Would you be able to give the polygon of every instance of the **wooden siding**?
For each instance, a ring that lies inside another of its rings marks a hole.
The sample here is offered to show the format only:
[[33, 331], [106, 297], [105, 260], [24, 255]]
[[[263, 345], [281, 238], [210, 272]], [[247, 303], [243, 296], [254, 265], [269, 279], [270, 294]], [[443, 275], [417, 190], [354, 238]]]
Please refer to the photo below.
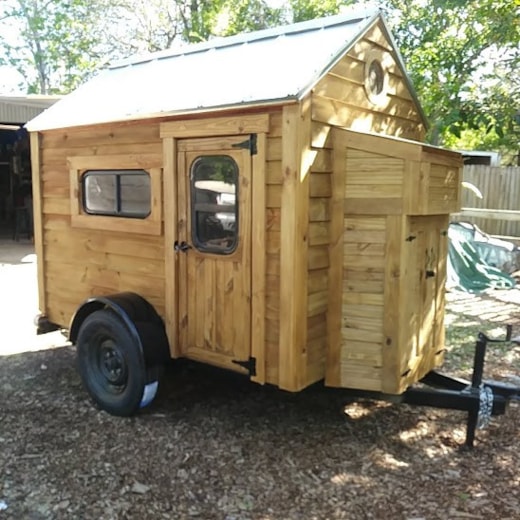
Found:
[[457, 206], [460, 157], [425, 145], [381, 137], [363, 135], [346, 130], [334, 130], [333, 185], [341, 191], [341, 196], [332, 199], [329, 279], [328, 340], [326, 385], [399, 394], [442, 362], [444, 349], [444, 287], [446, 276], [448, 209]]
[[369, 214], [377, 208], [377, 212], [387, 214], [393, 213], [400, 214], [403, 209], [403, 181], [404, 161], [400, 158], [390, 157], [366, 150], [349, 149], [346, 167], [349, 174], [346, 179], [345, 186], [345, 210], [350, 213], [360, 212]]
[[265, 324], [265, 378], [268, 383], [278, 385], [279, 377], [279, 351], [280, 325], [280, 240], [281, 218], [282, 182], [282, 113], [270, 115], [270, 131], [267, 140], [266, 165], [266, 242], [265, 246], [266, 256]]
[[279, 348], [279, 387], [286, 390], [297, 391], [307, 386], [306, 342], [307, 338], [307, 328], [301, 325], [306, 321], [308, 301], [307, 294], [307, 271], [308, 245], [309, 185], [310, 169], [314, 155], [311, 149], [311, 124], [309, 99], [298, 105], [289, 105], [283, 108], [282, 133], [283, 144], [282, 157], [282, 189], [280, 247], [280, 319], [283, 319], [283, 325], [280, 329]]
[[[422, 141], [425, 133], [424, 124], [417, 105], [410, 92], [391, 45], [386, 39], [380, 26], [376, 25], [359, 40], [353, 47], [314, 88], [312, 97], [313, 107], [313, 120], [365, 132], [370, 132]], [[369, 99], [365, 90], [365, 68], [367, 60], [374, 52], [379, 55], [388, 75], [387, 95], [383, 103], [374, 104]]]
[[310, 169], [309, 192], [310, 199], [309, 206], [308, 250], [307, 321], [307, 383], [311, 384], [325, 377], [328, 335], [327, 330], [327, 318], [329, 306], [329, 275], [330, 257], [329, 253], [331, 216], [330, 209], [333, 188], [332, 184], [333, 176], [333, 156], [332, 141], [330, 137], [331, 126], [320, 123], [313, 123], [311, 129], [311, 157], [312, 163]]
[[119, 157], [127, 165], [130, 156], [135, 157], [136, 167], [147, 167], [139, 159], [146, 156], [152, 163], [150, 167], [162, 163], [162, 144], [159, 134], [159, 124], [107, 125], [96, 127], [50, 131], [42, 134], [39, 173], [42, 201], [42, 216], [41, 261], [45, 288], [43, 309], [51, 320], [67, 328], [74, 312], [82, 301], [93, 296], [128, 290], [136, 291], [150, 301], [164, 317], [164, 261], [164, 244], [161, 236], [100, 230], [96, 231], [71, 227], [71, 205], [69, 159], [77, 157], [106, 156], [117, 163]]
[[386, 217], [368, 216], [347, 216], [344, 220], [343, 247], [342, 317], [341, 334], [342, 344], [340, 362], [341, 384], [348, 387], [381, 391], [382, 375], [384, 305], [386, 223]]
[[[126, 168], [130, 157], [135, 157], [140, 167], [146, 167], [140, 159], [152, 157], [154, 167], [176, 161], [174, 147], [164, 149], [160, 133], [160, 121], [130, 124], [120, 124], [46, 132], [34, 154], [40, 161], [37, 179], [41, 186], [42, 196], [42, 238], [40, 242], [43, 295], [41, 307], [51, 320], [67, 328], [72, 316], [82, 301], [93, 296], [129, 290], [139, 293], [152, 303], [171, 328], [172, 317], [166, 316], [165, 273], [166, 252], [164, 236], [141, 233], [77, 228], [71, 225], [71, 213], [70, 166], [81, 170], [80, 160], [86, 157], [109, 157], [112, 168], [119, 157]], [[257, 345], [255, 353], [259, 364], [257, 375], [264, 381], [278, 385], [280, 313], [280, 233], [282, 177], [281, 111], [271, 116], [253, 116], [250, 121], [267, 119], [271, 132], [259, 147], [266, 152], [254, 160], [258, 174], [253, 180], [253, 187], [265, 186], [265, 199], [262, 203], [263, 211], [256, 205], [255, 211], [263, 215], [265, 239], [254, 247], [257, 256], [254, 260], [255, 266], [262, 260], [257, 253], [265, 250], [265, 284], [255, 284], [263, 289], [252, 296], [262, 300], [255, 304], [263, 324], [255, 324], [256, 332], [255, 339], [259, 338], [265, 346], [265, 360], [261, 356], [263, 348]], [[202, 126], [193, 120], [182, 126], [190, 136], [195, 126]], [[173, 218], [171, 207], [161, 200], [165, 217]], [[173, 137], [165, 136], [165, 140], [172, 146]]]

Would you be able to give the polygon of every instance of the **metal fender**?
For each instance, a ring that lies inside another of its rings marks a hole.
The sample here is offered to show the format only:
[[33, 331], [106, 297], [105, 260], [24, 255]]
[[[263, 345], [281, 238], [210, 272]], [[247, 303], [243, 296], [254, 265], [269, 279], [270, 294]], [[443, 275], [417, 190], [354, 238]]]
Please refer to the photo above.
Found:
[[169, 345], [162, 319], [151, 304], [138, 294], [129, 291], [119, 293], [91, 298], [82, 303], [73, 316], [69, 329], [69, 339], [72, 343], [76, 343], [80, 327], [86, 318], [95, 311], [103, 309], [110, 309], [120, 318], [140, 347], [146, 366], [161, 365], [170, 359], [169, 350]]

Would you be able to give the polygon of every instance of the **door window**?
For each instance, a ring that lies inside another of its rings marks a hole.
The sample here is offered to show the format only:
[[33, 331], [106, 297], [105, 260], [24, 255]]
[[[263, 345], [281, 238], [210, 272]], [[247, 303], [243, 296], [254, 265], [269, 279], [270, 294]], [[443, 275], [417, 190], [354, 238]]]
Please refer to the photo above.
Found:
[[238, 200], [238, 181], [239, 177], [238, 166], [232, 157], [224, 155], [216, 156], [200, 156], [192, 164], [190, 175], [191, 192], [192, 242], [199, 251], [221, 254], [229, 254], [236, 250], [238, 242], [239, 213]]

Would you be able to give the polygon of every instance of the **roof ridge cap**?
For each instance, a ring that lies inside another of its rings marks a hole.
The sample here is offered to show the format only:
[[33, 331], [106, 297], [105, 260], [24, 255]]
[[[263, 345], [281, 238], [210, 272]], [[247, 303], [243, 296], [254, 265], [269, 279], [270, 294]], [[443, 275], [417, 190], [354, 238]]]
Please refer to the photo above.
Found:
[[229, 36], [223, 36], [215, 37], [203, 42], [182, 44], [176, 47], [145, 54], [132, 56], [113, 63], [107, 68], [115, 69], [162, 59], [208, 51], [213, 49], [234, 46], [303, 32], [321, 30], [329, 27], [371, 19], [381, 12], [379, 9], [372, 9], [352, 10], [334, 15], [296, 23]]

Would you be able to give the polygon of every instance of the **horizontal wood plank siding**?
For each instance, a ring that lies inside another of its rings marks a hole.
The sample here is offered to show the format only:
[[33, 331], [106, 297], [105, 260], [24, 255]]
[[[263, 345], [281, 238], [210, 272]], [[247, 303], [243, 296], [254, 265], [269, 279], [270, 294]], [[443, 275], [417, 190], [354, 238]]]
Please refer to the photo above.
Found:
[[364, 215], [359, 217], [348, 215], [344, 220], [343, 247], [343, 284], [341, 368], [341, 386], [370, 390], [380, 390], [381, 386], [384, 308], [383, 303], [385, 268], [386, 217]]
[[[376, 25], [357, 42], [350, 50], [313, 89], [313, 120], [319, 122], [361, 131], [401, 137], [421, 141], [424, 137], [425, 131], [422, 118], [416, 103], [410, 92], [403, 72], [400, 68], [391, 43], [386, 38], [380, 26]], [[374, 52], [378, 53], [387, 73], [387, 94], [384, 102], [375, 104], [370, 101], [365, 91], [365, 68], [367, 61]]]
[[[446, 278], [447, 241], [446, 236], [449, 208], [457, 204], [460, 155], [399, 139], [358, 133], [347, 130], [335, 130], [334, 175], [343, 174], [343, 181], [340, 187], [343, 198], [342, 230], [336, 223], [334, 235], [341, 237], [341, 251], [335, 247], [334, 263], [341, 261], [341, 324], [337, 317], [329, 328], [332, 352], [328, 355], [326, 383], [330, 385], [399, 394], [441, 363], [444, 346], [444, 286]], [[331, 363], [340, 362], [339, 373]]]
[[382, 208], [394, 207], [402, 209], [404, 160], [398, 158], [388, 157], [372, 151], [353, 149], [349, 148], [346, 154], [346, 168], [348, 172], [345, 185], [345, 205], [348, 213], [375, 214]]
[[312, 164], [310, 168], [309, 193], [310, 197], [309, 207], [308, 252], [308, 284], [307, 291], [308, 303], [307, 314], [308, 318], [307, 327], [307, 361], [308, 383], [312, 383], [325, 378], [328, 339], [327, 320], [329, 308], [329, 263], [330, 231], [333, 164], [332, 141], [328, 138], [331, 130], [329, 126], [319, 123], [313, 123], [311, 130], [311, 148]]
[[46, 291], [47, 307], [45, 311], [49, 318], [64, 327], [68, 327], [73, 313], [84, 300], [93, 296], [131, 290], [140, 294], [151, 302], [160, 313], [164, 314], [164, 245], [162, 236], [151, 236], [142, 234], [71, 228], [70, 172], [70, 158], [83, 157], [110, 157], [111, 161], [120, 157], [124, 164], [133, 156], [138, 166], [141, 158], [154, 161], [154, 166], [162, 163], [162, 145], [159, 135], [159, 123], [148, 122], [134, 125], [105, 125], [83, 129], [54, 130], [43, 133], [40, 170], [41, 180], [43, 238], [43, 269]]

